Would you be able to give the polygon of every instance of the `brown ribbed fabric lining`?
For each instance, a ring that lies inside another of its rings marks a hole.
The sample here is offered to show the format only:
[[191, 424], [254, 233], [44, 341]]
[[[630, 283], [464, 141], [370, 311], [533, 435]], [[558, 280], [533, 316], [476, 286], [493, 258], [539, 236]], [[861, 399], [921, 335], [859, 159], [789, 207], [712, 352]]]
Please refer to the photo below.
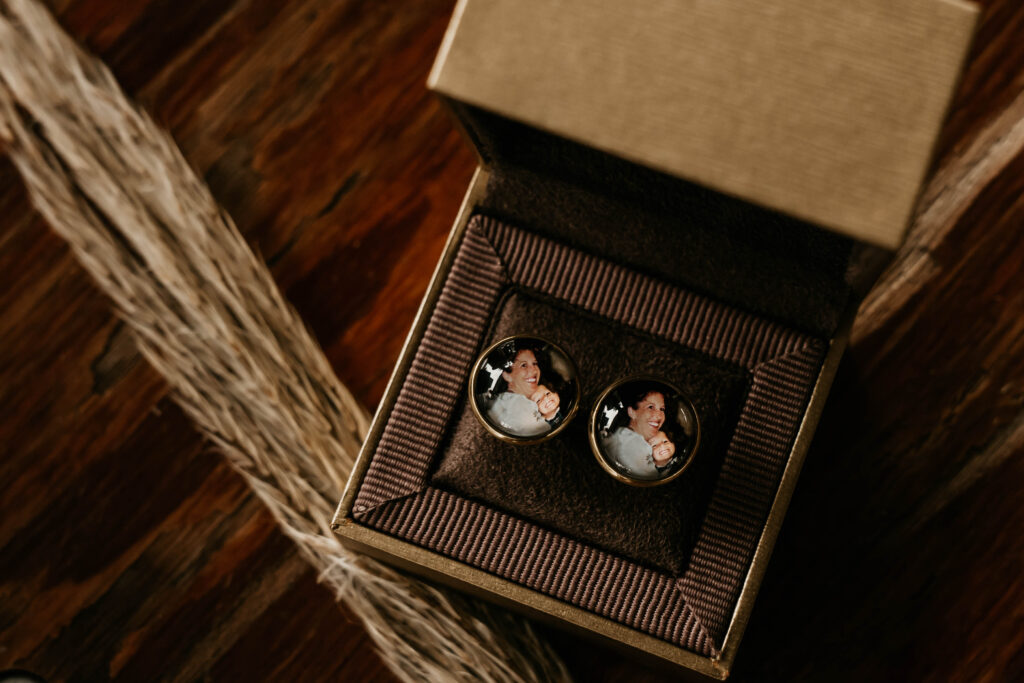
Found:
[[[714, 656], [720, 647], [824, 352], [824, 343], [592, 256], [477, 215], [471, 221], [352, 508], [356, 520], [600, 614], [706, 656]], [[427, 485], [427, 475], [465, 384], [469, 369], [500, 295], [509, 284], [531, 289], [645, 332], [749, 368], [752, 382], [687, 570], [678, 580], [511, 516]]]
[[357, 514], [384, 502], [420, 491], [426, 486], [427, 473], [445, 431], [453, 407], [464, 389], [470, 365], [475, 360], [476, 346], [485, 329], [498, 296], [509, 282], [502, 263], [480, 229], [472, 228], [467, 231], [420, 345], [359, 491], [354, 510]]
[[[517, 286], [501, 295], [481, 346], [513, 334], [529, 334], [556, 341], [575, 361], [580, 372], [581, 413], [558, 438], [523, 448], [498, 441], [482, 427], [463, 395], [430, 471], [429, 485], [478, 502], [657, 571], [681, 578], [686, 568], [750, 386], [751, 373], [742, 366], [663, 340]], [[596, 465], [586, 433], [589, 413], [602, 390], [617, 379], [636, 374], [653, 374], [675, 383], [695, 405], [701, 422], [701, 444], [698, 457], [685, 475], [664, 487], [638, 488], [621, 484]]]

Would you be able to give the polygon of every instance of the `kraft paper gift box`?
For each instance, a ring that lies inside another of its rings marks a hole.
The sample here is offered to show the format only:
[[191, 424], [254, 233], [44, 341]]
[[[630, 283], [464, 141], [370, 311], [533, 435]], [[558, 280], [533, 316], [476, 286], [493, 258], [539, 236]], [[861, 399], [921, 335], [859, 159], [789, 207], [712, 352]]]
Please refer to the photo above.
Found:
[[[860, 298], [905, 234], [975, 24], [975, 7], [947, 0], [841, 3], [782, 0], [746, 2], [463, 0], [457, 7], [428, 84], [447, 101], [481, 161], [340, 505], [334, 526], [345, 544], [403, 568], [703, 677], [723, 679], [729, 672]], [[628, 487], [603, 472], [589, 449], [586, 414], [602, 387], [632, 373], [669, 377], [688, 394], [701, 417], [702, 443], [691, 468], [670, 484], [649, 488]], [[558, 343], [580, 366], [581, 414], [554, 439], [525, 447], [496, 440], [479, 424], [467, 401], [470, 368], [484, 347], [508, 335], [535, 335]]]

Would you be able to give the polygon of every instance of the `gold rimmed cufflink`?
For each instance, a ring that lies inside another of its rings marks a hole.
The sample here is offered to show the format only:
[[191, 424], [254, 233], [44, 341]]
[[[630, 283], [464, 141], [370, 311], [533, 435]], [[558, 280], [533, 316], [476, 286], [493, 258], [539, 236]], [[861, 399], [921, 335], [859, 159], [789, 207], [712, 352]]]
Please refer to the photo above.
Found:
[[700, 422], [692, 402], [674, 384], [652, 377], [630, 377], [616, 382], [607, 388], [594, 404], [590, 415], [589, 438], [592, 451], [603, 469], [618, 480], [634, 486], [647, 487], [665, 484], [680, 476], [692, 463], [700, 443]]
[[474, 365], [469, 378], [469, 400], [471, 408], [484, 427], [494, 436], [507, 442], [522, 445], [539, 443], [553, 437], [563, 430], [576, 414], [580, 401], [580, 385], [577, 368], [571, 357], [558, 346], [542, 338], [531, 336], [513, 336], [498, 341], [484, 351]]

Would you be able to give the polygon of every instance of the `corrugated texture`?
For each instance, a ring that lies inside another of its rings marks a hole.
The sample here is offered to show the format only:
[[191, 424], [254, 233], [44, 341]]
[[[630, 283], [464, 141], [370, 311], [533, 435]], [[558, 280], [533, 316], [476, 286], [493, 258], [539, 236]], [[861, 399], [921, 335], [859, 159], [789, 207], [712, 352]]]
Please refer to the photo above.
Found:
[[382, 502], [418, 491], [426, 485], [426, 471], [434, 457], [455, 403], [463, 392], [470, 365], [496, 300], [508, 281], [502, 263], [481, 231], [470, 228], [466, 234], [419, 348], [404, 382], [391, 416], [363, 482], [354, 508], [356, 512], [374, 507]]
[[[714, 656], [720, 646], [824, 353], [824, 343], [592, 256], [486, 218], [474, 217], [467, 231], [355, 502], [354, 515], [361, 522], [540, 591], [707, 656]], [[634, 328], [744, 366], [752, 372], [752, 383], [689, 565], [681, 578], [657, 572], [506, 514], [427, 486], [427, 475], [456, 404], [464, 392], [468, 372], [502, 291], [510, 284], [534, 290]]]
[[861, 0], [854, 2], [788, 0], [754, 3], [741, 0], [560, 0], [465, 0], [459, 5], [431, 77], [431, 86], [443, 94], [546, 131], [887, 248], [895, 248], [902, 240], [972, 35], [977, 8], [965, 2], [942, 0]]
[[734, 606], [747, 571], [749, 560], [758, 541], [767, 512], [770, 507], [806, 404], [809, 389], [816, 379], [822, 358], [822, 345], [811, 343], [798, 350], [758, 365], [754, 371], [752, 386], [724, 462], [723, 467], [689, 566], [678, 583], [693, 610], [700, 615], [703, 625], [719, 644], [724, 638]]
[[496, 221], [482, 219], [480, 223], [494, 242], [494, 247], [504, 260], [512, 281], [522, 286], [537, 290], [589, 311], [695, 349], [750, 368], [768, 360], [793, 352], [808, 342], [808, 338], [703, 297], [640, 274], [597, 257], [535, 236], [526, 232], [507, 228]]
[[712, 643], [670, 576], [652, 570], [444, 491], [430, 488], [416, 498], [406, 498], [393, 504], [379, 507], [361, 521], [459, 560], [631, 626], [706, 655], [712, 653]]

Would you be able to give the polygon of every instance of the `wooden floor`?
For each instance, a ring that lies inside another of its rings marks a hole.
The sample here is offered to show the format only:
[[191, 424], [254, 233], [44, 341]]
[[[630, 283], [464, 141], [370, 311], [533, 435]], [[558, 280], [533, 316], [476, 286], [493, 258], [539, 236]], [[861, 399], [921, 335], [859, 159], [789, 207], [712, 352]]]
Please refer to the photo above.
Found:
[[[1010, 0], [986, 0], [978, 37], [934, 169], [944, 189], [863, 308], [762, 590], [733, 676], [738, 681], [1024, 681], [1024, 201], [1024, 4]], [[61, 242], [31, 210], [13, 166], [0, 157], [0, 668], [28, 668], [52, 681], [259, 680], [391, 680], [360, 626], [336, 605], [243, 484], [168, 399], [166, 384], [141, 361], [109, 307]], [[379, 400], [476, 160], [423, 84], [451, 12], [453, 1], [205, 0], [50, 0], [65, 28], [109, 64], [124, 87], [167, 128], [275, 274], [278, 283], [315, 332], [339, 376], [370, 407]], [[660, 676], [568, 636], [552, 635], [581, 680]]]

